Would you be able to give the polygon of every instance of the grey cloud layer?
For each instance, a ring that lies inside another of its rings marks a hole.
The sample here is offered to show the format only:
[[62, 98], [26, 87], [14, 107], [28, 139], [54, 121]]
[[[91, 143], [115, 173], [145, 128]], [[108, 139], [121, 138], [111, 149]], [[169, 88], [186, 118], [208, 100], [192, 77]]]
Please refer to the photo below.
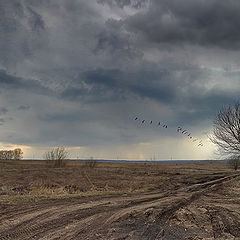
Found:
[[117, 7], [123, 8], [127, 6], [129, 6], [135, 8], [141, 8], [146, 6], [146, 4], [150, 1], [148, 0], [97, 0], [97, 2], [103, 4], [107, 4], [112, 7], [115, 6], [119, 6]]
[[1, 40], [0, 49], [1, 54], [0, 63], [3, 65], [13, 65], [21, 59], [24, 59], [32, 54], [35, 49], [41, 47], [43, 43], [42, 41], [43, 39], [41, 35], [45, 27], [44, 22], [41, 16], [32, 8], [31, 4], [27, 5], [23, 4], [23, 1], [14, 0], [12, 1], [8, 1], [0, 0], [0, 42]]
[[[239, 72], [230, 70], [220, 73], [201, 66], [207, 64], [198, 59], [200, 54], [207, 59], [209, 48], [217, 57], [220, 50], [228, 51], [228, 64], [232, 65], [231, 54], [233, 49], [239, 52], [239, 17], [240, 5], [237, 1], [209, 0], [194, 1], [186, 0], [133, 0], [100, 0], [94, 1], [72, 0], [43, 0], [39, 1], [19, 0], [8, 1], [0, 0], [0, 41], [4, 43], [0, 45], [0, 97], [4, 108], [0, 109], [0, 123], [6, 127], [0, 138], [7, 141], [29, 143], [75, 144], [84, 145], [142, 141], [143, 137], [134, 129], [129, 120], [130, 116], [138, 113], [142, 115], [169, 121], [172, 127], [182, 123], [194, 126], [207, 119], [211, 119], [221, 105], [236, 100], [239, 94]], [[157, 132], [145, 133], [144, 140], [158, 138]], [[4, 114], [12, 116], [13, 120], [6, 123]], [[230, 88], [225, 88], [222, 83], [229, 79]]]
[[9, 74], [4, 70], [0, 70], [0, 85], [1, 89], [5, 89], [16, 90], [20, 89], [34, 92], [36, 93], [45, 95], [50, 93], [50, 89], [46, 88], [47, 87], [42, 86], [41, 82], [37, 80], [27, 79], [22, 78]]
[[160, 0], [162, 1], [153, 0], [148, 12], [144, 14], [137, 14], [127, 19], [126, 24], [129, 29], [130, 30], [142, 35], [148, 41], [156, 43], [179, 44], [196, 44], [216, 47], [231, 48], [229, 49], [239, 48], [240, 35], [238, 30], [240, 26], [240, 18], [239, 14], [240, 8], [240, 2], [233, 0], [228, 1], [220, 0], [205, 0], [201, 1], [181, 0]]
[[93, 100], [96, 102], [103, 100], [108, 102], [115, 101], [120, 101], [132, 97], [138, 97], [154, 99], [165, 102], [174, 100], [175, 96], [175, 89], [172, 83], [169, 79], [171, 77], [169, 72], [165, 70], [154, 71], [154, 68], [152, 71], [145, 69], [140, 70], [137, 72], [126, 72], [115, 69], [110, 70], [98, 69], [100, 70], [89, 71], [84, 73], [82, 77], [81, 83], [84, 82], [85, 88], [74, 88], [68, 89], [63, 92], [63, 96], [72, 99], [77, 99], [79, 96], [83, 101], [85, 97], [90, 97], [89, 101]]

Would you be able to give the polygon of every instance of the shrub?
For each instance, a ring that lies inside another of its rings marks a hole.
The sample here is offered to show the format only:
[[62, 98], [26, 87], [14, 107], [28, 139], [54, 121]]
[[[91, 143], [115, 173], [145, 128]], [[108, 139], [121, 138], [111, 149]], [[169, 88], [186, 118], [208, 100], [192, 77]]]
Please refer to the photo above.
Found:
[[97, 163], [97, 161], [92, 158], [94, 157], [89, 158], [91, 159], [85, 161], [85, 167], [92, 169], [96, 167]]
[[44, 158], [47, 162], [48, 164], [53, 166], [56, 167], [64, 167], [66, 163], [65, 162], [68, 156], [69, 156], [69, 152], [64, 148], [66, 147], [58, 147], [51, 150], [52, 151], [47, 152], [44, 154]]
[[235, 170], [239, 170], [238, 169], [240, 165], [240, 156], [234, 156], [236, 157], [232, 157], [228, 160], [228, 164], [231, 165], [229, 166]]

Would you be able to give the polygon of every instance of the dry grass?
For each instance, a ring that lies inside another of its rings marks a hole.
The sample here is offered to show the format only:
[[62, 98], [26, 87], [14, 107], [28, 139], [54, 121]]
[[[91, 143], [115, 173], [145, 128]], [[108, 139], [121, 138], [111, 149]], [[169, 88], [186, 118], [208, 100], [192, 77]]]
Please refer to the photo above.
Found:
[[234, 181], [234, 182], [227, 185], [225, 189], [224, 187], [223, 194], [223, 195], [228, 196], [232, 198], [239, 198], [240, 196], [240, 177], [238, 178]]
[[188, 179], [196, 173], [203, 173], [203, 177], [207, 172], [220, 171], [226, 171], [226, 166], [217, 164], [211, 164], [211, 169], [208, 164], [169, 164], [123, 163], [97, 163], [91, 164], [84, 162], [68, 162], [64, 168], [51, 168], [43, 161], [2, 161], [0, 164], [0, 197], [2, 202], [7, 202], [7, 199], [29, 199], [34, 201], [39, 199], [65, 197], [82, 197], [91, 195], [133, 193], [142, 192], [157, 189], [176, 188], [184, 184], [188, 184]]

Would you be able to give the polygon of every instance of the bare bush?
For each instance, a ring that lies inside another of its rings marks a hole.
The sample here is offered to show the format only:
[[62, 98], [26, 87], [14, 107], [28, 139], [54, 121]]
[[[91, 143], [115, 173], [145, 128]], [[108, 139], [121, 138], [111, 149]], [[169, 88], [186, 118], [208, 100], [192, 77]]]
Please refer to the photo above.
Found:
[[97, 162], [92, 156], [90, 159], [85, 161], [85, 167], [90, 168], [88, 169], [92, 169], [96, 167], [97, 163]]
[[229, 166], [235, 170], [239, 170], [238, 169], [240, 165], [240, 156], [234, 156], [236, 157], [231, 157], [228, 161]]
[[69, 155], [69, 152], [67, 151], [65, 147], [57, 147], [46, 153], [44, 155], [44, 159], [46, 160], [48, 164], [53, 166], [56, 167], [64, 167], [66, 163], [65, 164], [65, 159], [66, 161]]

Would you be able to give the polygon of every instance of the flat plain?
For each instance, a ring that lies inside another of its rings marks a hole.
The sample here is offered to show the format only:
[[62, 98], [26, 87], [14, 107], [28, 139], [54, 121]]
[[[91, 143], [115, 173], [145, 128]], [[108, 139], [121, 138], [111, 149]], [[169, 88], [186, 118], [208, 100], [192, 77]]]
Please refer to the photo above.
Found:
[[123, 239], [143, 240], [148, 239], [167, 239], [171, 240], [192, 239], [240, 239], [240, 172], [229, 169], [227, 165], [213, 162], [206, 162], [181, 164], [149, 163], [120, 163], [68, 162], [63, 168], [55, 168], [48, 165], [44, 162], [22, 161], [1, 161], [0, 166], [0, 240], [39, 239], [43, 240], [64, 239], [102, 239], [106, 240]]

